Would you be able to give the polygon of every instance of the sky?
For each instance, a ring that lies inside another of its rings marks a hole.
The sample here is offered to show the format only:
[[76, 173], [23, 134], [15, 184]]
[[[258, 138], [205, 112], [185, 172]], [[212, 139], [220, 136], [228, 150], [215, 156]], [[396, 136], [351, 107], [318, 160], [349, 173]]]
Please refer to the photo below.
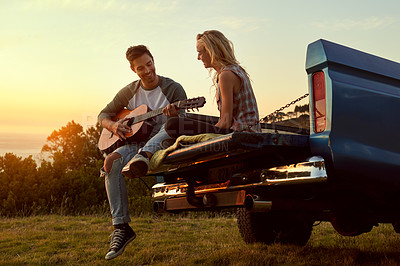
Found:
[[369, 1], [347, 0], [324, 1], [290, 0], [273, 1], [267, 0], [199, 1], [179, 0], [175, 1], [97, 0], [0, 0], [0, 154], [8, 149], [13, 153], [13, 141], [20, 146], [29, 147], [28, 134], [42, 137], [31, 142], [38, 146], [46, 137], [72, 120], [86, 127], [95, 123], [98, 113], [115, 95], [123, 87], [138, 78], [130, 69], [124, 54], [130, 45], [146, 44], [154, 56], [157, 74], [172, 78], [184, 87], [189, 97], [205, 96], [208, 102], [199, 112], [203, 114], [218, 115], [209, 73], [197, 58], [195, 36], [205, 30], [216, 29], [224, 33], [234, 44], [236, 57], [250, 75], [257, 100], [261, 118], [280, 107], [308, 92], [307, 76], [304, 68], [307, 45], [319, 39], [324, 39], [392, 60], [400, 63], [400, 0]]

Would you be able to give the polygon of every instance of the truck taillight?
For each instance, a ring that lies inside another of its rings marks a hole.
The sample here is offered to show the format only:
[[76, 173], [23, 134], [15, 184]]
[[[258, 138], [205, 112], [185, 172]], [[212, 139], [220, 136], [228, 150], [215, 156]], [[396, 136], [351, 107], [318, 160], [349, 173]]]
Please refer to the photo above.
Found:
[[314, 132], [319, 133], [324, 131], [326, 126], [326, 99], [325, 78], [324, 73], [321, 71], [313, 73], [312, 78], [313, 101], [314, 126]]

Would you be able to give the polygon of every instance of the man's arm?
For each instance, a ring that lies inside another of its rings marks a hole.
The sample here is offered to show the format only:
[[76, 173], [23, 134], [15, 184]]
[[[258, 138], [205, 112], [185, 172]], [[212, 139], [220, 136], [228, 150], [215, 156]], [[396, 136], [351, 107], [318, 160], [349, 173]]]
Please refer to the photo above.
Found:
[[111, 118], [115, 116], [128, 105], [129, 101], [134, 95], [136, 84], [137, 81], [128, 85], [119, 91], [112, 101], [102, 110], [98, 116], [98, 121], [102, 126], [102, 127], [107, 129], [111, 132], [116, 135], [121, 139], [125, 139], [125, 134], [130, 132], [131, 130], [129, 127], [123, 124], [127, 119], [123, 119], [119, 121], [113, 121]]

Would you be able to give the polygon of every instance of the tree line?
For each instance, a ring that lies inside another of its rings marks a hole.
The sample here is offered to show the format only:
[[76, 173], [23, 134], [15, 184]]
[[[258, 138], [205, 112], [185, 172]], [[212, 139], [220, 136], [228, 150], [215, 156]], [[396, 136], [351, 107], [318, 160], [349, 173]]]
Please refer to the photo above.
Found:
[[290, 111], [286, 113], [284, 112], [279, 112], [269, 118], [267, 122], [272, 122], [281, 121], [285, 119], [290, 119], [304, 117], [305, 115], [306, 119], [308, 115], [309, 117], [309, 104], [305, 104], [303, 105], [296, 105], [293, 111]]
[[[0, 157], [0, 216], [22, 216], [53, 213], [73, 215], [101, 213], [109, 213], [109, 207], [104, 184], [104, 177], [100, 177], [99, 171], [104, 162], [104, 155], [97, 147], [97, 143], [101, 130], [101, 126], [97, 125], [86, 130], [79, 124], [72, 121], [60, 129], [53, 131], [42, 148], [42, 152], [48, 159], [42, 159], [39, 166], [31, 156], [23, 158], [12, 153], [7, 153]], [[127, 179], [127, 183], [131, 214], [139, 214], [152, 211], [150, 192], [147, 186], [137, 179]], [[146, 176], [147, 185], [151, 186], [155, 183], [155, 179]]]

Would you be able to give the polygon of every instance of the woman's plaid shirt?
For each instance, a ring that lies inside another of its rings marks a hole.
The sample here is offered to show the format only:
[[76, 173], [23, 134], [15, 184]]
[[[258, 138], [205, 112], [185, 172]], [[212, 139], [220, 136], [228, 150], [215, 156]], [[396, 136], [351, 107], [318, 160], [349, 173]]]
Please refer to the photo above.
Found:
[[[233, 121], [231, 129], [235, 131], [261, 132], [261, 128], [259, 122], [259, 116], [257, 104], [253, 90], [248, 76], [242, 67], [238, 65], [229, 65], [222, 69], [222, 71], [227, 70], [231, 71], [237, 75], [241, 80], [241, 86], [237, 95], [234, 96], [233, 101]], [[217, 97], [218, 110], [221, 110], [221, 95], [220, 91], [219, 86], [217, 86], [216, 99]]]

